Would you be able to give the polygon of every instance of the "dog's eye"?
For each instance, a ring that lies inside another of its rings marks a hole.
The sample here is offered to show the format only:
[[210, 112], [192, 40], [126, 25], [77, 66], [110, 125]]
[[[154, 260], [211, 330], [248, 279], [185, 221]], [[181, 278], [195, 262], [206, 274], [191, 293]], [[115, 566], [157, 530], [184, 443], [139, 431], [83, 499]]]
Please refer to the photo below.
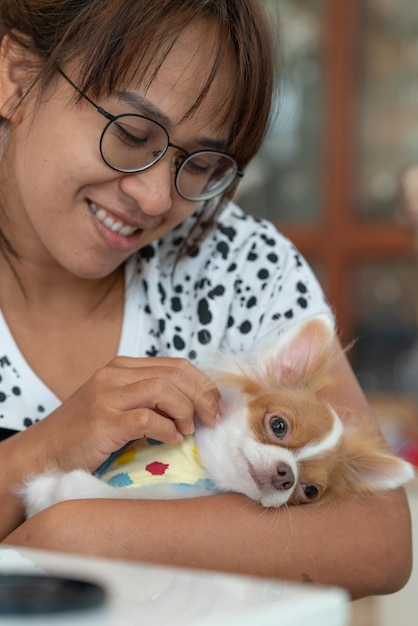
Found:
[[277, 438], [282, 438], [286, 435], [288, 428], [286, 420], [282, 416], [273, 415], [270, 419], [270, 426], [273, 433]]
[[318, 489], [316, 486], [307, 484], [303, 484], [302, 486], [305, 496], [310, 500], [312, 500], [317, 497], [318, 493]]

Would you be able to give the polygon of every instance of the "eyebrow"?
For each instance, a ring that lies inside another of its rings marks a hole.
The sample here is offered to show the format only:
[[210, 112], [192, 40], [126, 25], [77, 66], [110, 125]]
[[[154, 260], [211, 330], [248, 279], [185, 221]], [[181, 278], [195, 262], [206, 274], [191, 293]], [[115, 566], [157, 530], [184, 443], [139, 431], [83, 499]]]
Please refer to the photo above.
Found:
[[[133, 92], [118, 92], [119, 99], [136, 110], [138, 114], [147, 116], [161, 124], [161, 125], [171, 130], [174, 126], [174, 122], [157, 107], [143, 96]], [[229, 143], [227, 139], [217, 139], [206, 137], [201, 137], [196, 140], [197, 144], [209, 149], [220, 150], [225, 150]]]
[[144, 115], [148, 115], [158, 122], [169, 127], [173, 127], [173, 124], [169, 117], [164, 114], [160, 109], [144, 97], [136, 93], [130, 92], [118, 92], [119, 99], [136, 110], [138, 114]]

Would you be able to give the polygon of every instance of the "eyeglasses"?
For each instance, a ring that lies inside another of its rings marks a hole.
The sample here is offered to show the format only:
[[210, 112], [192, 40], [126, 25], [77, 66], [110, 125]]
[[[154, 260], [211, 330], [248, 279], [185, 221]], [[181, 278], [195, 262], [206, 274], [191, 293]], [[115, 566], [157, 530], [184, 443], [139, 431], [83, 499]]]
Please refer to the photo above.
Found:
[[190, 152], [170, 142], [167, 130], [159, 123], [147, 117], [137, 114], [123, 114], [115, 116], [96, 104], [71, 81], [62, 70], [58, 68], [59, 72], [66, 81], [102, 115], [108, 120], [102, 132], [99, 145], [102, 158], [107, 165], [114, 170], [125, 173], [137, 173], [150, 168], [163, 158], [169, 147], [174, 148], [177, 154], [173, 161], [175, 172], [175, 188], [181, 197], [190, 201], [205, 201], [220, 195], [230, 187], [237, 177], [242, 177], [244, 173], [239, 167], [234, 158], [227, 154], [214, 150], [199, 150]]

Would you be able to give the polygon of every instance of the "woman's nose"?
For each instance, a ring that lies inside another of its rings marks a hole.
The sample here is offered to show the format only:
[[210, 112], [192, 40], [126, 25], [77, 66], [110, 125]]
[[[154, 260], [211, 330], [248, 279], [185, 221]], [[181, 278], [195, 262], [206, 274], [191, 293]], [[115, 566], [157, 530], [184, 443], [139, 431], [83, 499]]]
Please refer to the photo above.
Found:
[[170, 210], [172, 203], [172, 194], [175, 193], [173, 180], [172, 161], [168, 158], [163, 158], [148, 169], [135, 173], [126, 175], [121, 179], [120, 186], [124, 193], [134, 198], [143, 213], [149, 215], [159, 215]]

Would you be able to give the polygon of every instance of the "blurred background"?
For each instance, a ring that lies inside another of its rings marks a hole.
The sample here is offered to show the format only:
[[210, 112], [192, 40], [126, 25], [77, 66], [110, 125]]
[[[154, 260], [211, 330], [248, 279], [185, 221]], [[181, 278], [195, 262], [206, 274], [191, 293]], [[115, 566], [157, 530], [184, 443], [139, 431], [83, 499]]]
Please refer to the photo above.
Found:
[[[335, 311], [343, 344], [356, 340], [348, 354], [357, 376], [375, 409], [387, 439], [397, 452], [418, 466], [418, 85], [418, 0], [263, 0], [273, 17], [279, 15], [280, 37], [279, 62], [281, 66], [277, 114], [274, 118], [263, 148], [246, 173], [238, 198], [239, 203], [250, 213], [267, 217], [294, 242], [313, 267]], [[382, 599], [359, 602], [366, 612], [355, 612], [353, 625], [396, 624], [402, 611], [403, 625], [415, 623], [418, 607], [415, 584], [412, 580], [398, 603]], [[415, 529], [418, 533], [418, 488], [417, 484], [410, 491]]]
[[[345, 345], [356, 340], [348, 355], [361, 384], [375, 404], [393, 440], [403, 436], [386, 419], [394, 401], [403, 420], [418, 428], [418, 253], [415, 226], [418, 232], [418, 0], [263, 0], [275, 18], [279, 16], [279, 61], [281, 68], [277, 111], [262, 150], [246, 173], [238, 200], [247, 211], [273, 220], [280, 230], [291, 238], [313, 267], [336, 313], [340, 334]], [[403, 446], [404, 441], [394, 441], [394, 445]], [[418, 454], [414, 449], [404, 454]]]

